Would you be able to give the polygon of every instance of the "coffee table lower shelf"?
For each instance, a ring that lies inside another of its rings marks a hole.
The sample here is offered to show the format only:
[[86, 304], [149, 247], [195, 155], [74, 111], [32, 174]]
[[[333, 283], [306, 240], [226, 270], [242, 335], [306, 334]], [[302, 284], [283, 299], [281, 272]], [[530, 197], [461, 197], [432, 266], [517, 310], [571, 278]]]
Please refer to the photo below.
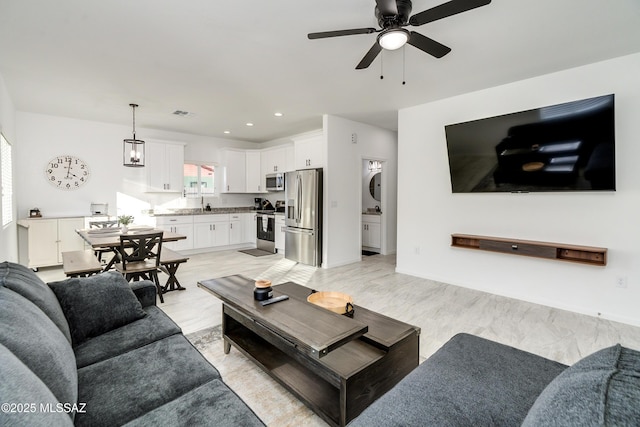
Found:
[[226, 354], [232, 345], [255, 363], [275, 380], [291, 392], [330, 425], [344, 426], [359, 414], [376, 399], [386, 392], [417, 365], [418, 341], [418, 333], [411, 334], [393, 348], [388, 350], [384, 350], [360, 339], [349, 342], [320, 359], [311, 358], [297, 350], [293, 343], [246, 315], [224, 304], [223, 309], [223, 336]]

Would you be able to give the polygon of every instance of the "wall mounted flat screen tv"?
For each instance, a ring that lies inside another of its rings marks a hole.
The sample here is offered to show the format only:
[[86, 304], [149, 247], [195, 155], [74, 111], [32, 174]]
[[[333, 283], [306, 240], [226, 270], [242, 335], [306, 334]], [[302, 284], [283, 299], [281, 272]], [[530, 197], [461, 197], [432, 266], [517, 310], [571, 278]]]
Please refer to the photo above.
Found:
[[498, 192], [608, 191], [615, 191], [615, 147], [614, 94], [602, 96], [499, 116], [445, 126], [452, 188], [453, 193]]

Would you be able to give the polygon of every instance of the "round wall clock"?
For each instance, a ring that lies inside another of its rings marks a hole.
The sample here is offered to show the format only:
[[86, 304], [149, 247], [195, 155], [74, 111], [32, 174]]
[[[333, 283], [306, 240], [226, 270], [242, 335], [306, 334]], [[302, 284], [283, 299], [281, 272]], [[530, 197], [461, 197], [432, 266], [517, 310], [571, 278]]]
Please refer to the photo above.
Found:
[[90, 176], [90, 171], [87, 164], [82, 160], [74, 156], [62, 155], [54, 158], [47, 163], [45, 170], [45, 175], [48, 182], [55, 187], [64, 190], [71, 190], [78, 189], [87, 182]]

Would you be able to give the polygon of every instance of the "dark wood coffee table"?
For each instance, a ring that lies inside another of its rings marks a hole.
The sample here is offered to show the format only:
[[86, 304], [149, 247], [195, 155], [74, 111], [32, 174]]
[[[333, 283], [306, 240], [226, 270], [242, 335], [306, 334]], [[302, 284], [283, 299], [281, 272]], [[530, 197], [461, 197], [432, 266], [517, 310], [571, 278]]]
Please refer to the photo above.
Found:
[[420, 329], [355, 305], [353, 318], [339, 315], [309, 303], [305, 300], [313, 290], [292, 282], [273, 286], [274, 296], [289, 295], [288, 300], [263, 307], [253, 299], [254, 281], [239, 275], [201, 281], [197, 284], [223, 301], [222, 327], [225, 353], [229, 353], [231, 345], [235, 347], [296, 396], [329, 424], [344, 426], [359, 414], [375, 400], [391, 388], [418, 365], [419, 339]]

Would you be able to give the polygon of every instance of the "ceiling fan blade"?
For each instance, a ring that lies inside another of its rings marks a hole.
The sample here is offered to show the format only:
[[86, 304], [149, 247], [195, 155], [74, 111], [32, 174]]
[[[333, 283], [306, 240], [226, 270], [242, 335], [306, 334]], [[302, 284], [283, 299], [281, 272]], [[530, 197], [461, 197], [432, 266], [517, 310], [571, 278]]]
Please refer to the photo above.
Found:
[[411, 35], [407, 43], [437, 58], [441, 58], [450, 52], [452, 49], [434, 40], [414, 31], [410, 31]]
[[391, 16], [398, 15], [398, 12], [396, 0], [376, 0], [377, 7], [379, 11], [382, 16]]
[[362, 34], [369, 34], [378, 31], [374, 28], [361, 28], [357, 29], [341, 30], [334, 31], [330, 31], [313, 33], [309, 33], [308, 36], [309, 39], [317, 39], [328, 38], [332, 37], [353, 35]]
[[377, 40], [367, 53], [356, 67], [356, 69], [364, 69], [368, 67], [378, 55], [382, 49], [382, 48], [378, 43]]
[[418, 26], [470, 10], [490, 4], [492, 0], [452, 0], [414, 15], [409, 19], [409, 24], [413, 26]]

